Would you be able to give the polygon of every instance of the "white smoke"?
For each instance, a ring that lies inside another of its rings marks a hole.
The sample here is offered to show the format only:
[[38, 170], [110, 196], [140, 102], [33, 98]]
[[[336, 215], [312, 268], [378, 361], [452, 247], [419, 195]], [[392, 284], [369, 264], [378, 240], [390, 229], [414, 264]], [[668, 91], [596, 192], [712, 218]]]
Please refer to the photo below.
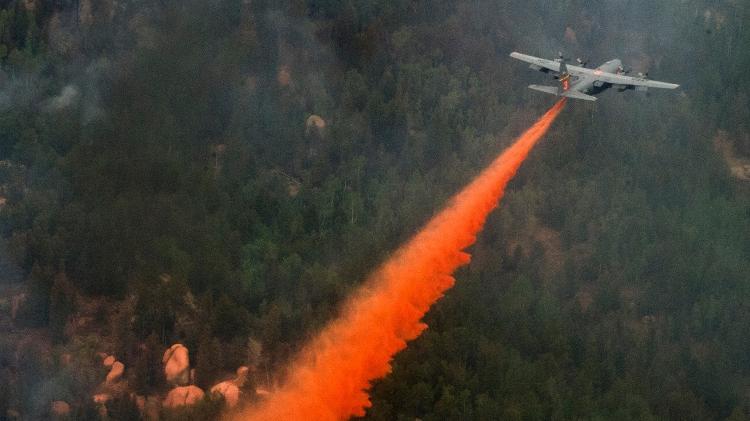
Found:
[[80, 93], [77, 87], [73, 85], [65, 85], [62, 89], [58, 95], [53, 97], [48, 100], [45, 109], [52, 111], [58, 111], [69, 107], [77, 102], [80, 96]]

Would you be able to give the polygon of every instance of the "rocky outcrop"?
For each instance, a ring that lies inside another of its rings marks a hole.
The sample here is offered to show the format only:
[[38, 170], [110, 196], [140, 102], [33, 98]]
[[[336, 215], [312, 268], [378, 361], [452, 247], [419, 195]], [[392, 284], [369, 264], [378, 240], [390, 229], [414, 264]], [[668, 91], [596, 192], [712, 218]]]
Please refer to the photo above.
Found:
[[167, 381], [176, 386], [183, 386], [189, 384], [190, 372], [189, 351], [183, 344], [174, 344], [168, 349], [164, 353], [162, 361], [165, 366], [164, 371]]
[[204, 391], [198, 387], [193, 385], [188, 386], [182, 386], [176, 387], [169, 392], [162, 405], [167, 408], [176, 408], [188, 405], [192, 405], [204, 397]]
[[221, 395], [224, 399], [226, 403], [229, 408], [233, 408], [237, 404], [239, 400], [240, 392], [239, 387], [231, 380], [218, 383], [211, 388], [211, 393]]
[[61, 419], [65, 419], [69, 416], [70, 412], [70, 406], [67, 402], [63, 401], [52, 401], [50, 408], [50, 415], [53, 420]]
[[111, 395], [107, 393], [98, 393], [93, 396], [93, 401], [98, 404], [103, 405], [105, 404], [112, 399]]
[[245, 384], [250, 369], [246, 366], [242, 366], [237, 369], [235, 378], [234, 379], [221, 382], [215, 385], [210, 389], [211, 393], [221, 395], [225, 400], [227, 406], [231, 408], [235, 406], [239, 401], [241, 391], [239, 389]]
[[107, 404], [115, 397], [120, 397], [127, 393], [128, 387], [127, 381], [125, 381], [123, 377], [125, 366], [122, 362], [118, 361], [114, 355], [105, 354], [101, 352], [97, 354], [102, 360], [102, 366], [109, 368], [109, 371], [104, 380], [96, 389], [92, 398], [98, 409], [100, 416], [106, 418], [108, 411]]
[[308, 135], [315, 133], [322, 136], [323, 132], [327, 125], [326, 121], [318, 115], [312, 114], [307, 119], [305, 124], [306, 128], [305, 132]]
[[105, 380], [106, 384], [110, 385], [116, 382], [121, 379], [124, 372], [124, 368], [125, 368], [124, 364], [119, 361], [115, 361], [112, 365], [112, 367], [110, 371], [107, 375]]
[[116, 358], [112, 355], [107, 355], [103, 360], [103, 365], [106, 367], [112, 367], [116, 360]]
[[245, 366], [240, 366], [236, 371], [236, 376], [234, 380], [234, 383], [239, 387], [245, 386], [244, 385], [247, 380], [248, 375], [250, 371], [249, 367]]

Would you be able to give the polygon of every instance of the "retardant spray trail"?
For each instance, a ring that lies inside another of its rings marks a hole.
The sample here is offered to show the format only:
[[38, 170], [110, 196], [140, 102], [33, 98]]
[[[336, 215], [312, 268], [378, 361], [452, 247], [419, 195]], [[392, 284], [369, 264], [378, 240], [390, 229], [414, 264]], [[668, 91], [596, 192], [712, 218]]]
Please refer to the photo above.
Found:
[[461, 250], [473, 244], [489, 213], [497, 206], [506, 186], [535, 144], [546, 132], [564, 106], [565, 98], [558, 102], [496, 159], [419, 232], [380, 267], [346, 303], [339, 318], [335, 319], [306, 346], [291, 366], [282, 385], [260, 404], [231, 418], [239, 420], [264, 421], [308, 420], [345, 420], [353, 416], [362, 416], [370, 403], [367, 391], [371, 381], [389, 374], [391, 358], [427, 327], [421, 320], [430, 307], [455, 283], [452, 274], [459, 266], [469, 263], [470, 256]]

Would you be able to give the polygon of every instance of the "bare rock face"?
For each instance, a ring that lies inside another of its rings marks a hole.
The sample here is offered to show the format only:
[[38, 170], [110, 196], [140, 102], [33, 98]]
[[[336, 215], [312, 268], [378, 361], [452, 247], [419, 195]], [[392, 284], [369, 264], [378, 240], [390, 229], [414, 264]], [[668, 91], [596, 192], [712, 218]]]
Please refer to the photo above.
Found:
[[69, 416], [70, 412], [70, 406], [67, 402], [63, 401], [52, 401], [50, 409], [50, 414], [53, 419], [63, 419]]
[[240, 391], [237, 385], [233, 381], [229, 380], [218, 383], [211, 388], [211, 394], [220, 394], [224, 398], [226, 403], [229, 408], [233, 408], [237, 404], [239, 400]]
[[119, 361], [115, 361], [112, 365], [110, 372], [106, 375], [106, 384], [111, 384], [121, 379], [124, 371], [124, 364]]
[[164, 372], [168, 382], [176, 386], [188, 385], [190, 374], [189, 351], [183, 344], [175, 344], [165, 351], [162, 362], [165, 364]]
[[181, 406], [192, 405], [204, 397], [204, 391], [198, 387], [193, 385], [188, 386], [182, 386], [176, 387], [169, 392], [162, 405], [167, 408], [176, 408]]

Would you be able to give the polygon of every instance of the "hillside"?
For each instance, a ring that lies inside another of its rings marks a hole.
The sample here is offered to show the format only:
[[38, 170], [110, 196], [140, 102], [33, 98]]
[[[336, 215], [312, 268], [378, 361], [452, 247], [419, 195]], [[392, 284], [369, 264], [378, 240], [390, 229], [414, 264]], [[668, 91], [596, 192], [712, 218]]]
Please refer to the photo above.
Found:
[[[373, 385], [368, 420], [620, 419], [745, 419], [750, 417], [750, 307], [750, 188], [743, 168], [750, 159], [750, 83], [744, 73], [750, 64], [750, 5], [736, 1], [686, 0], [676, 8], [668, 2], [483, 0], [469, 3], [442, 1], [180, 1], [0, 1], [0, 229], [7, 252], [0, 246], [0, 325], [10, 327], [0, 331], [0, 419], [60, 418], [63, 401], [70, 419], [215, 418], [232, 402], [207, 395], [192, 406], [165, 403], [176, 387], [236, 388], [241, 403], [263, 401], [302, 344], [339, 313], [338, 306], [363, 280], [555, 101], [525, 86], [556, 82], [507, 57], [512, 50], [552, 58], [558, 51], [596, 63], [619, 57], [631, 70], [682, 85], [677, 92], [604, 92], [595, 104], [571, 101], [523, 166], [470, 251], [473, 261], [456, 273], [456, 284], [426, 315], [427, 330], [395, 358], [393, 372]], [[190, 359], [170, 376], [161, 360], [174, 344], [183, 344]], [[109, 383], [114, 364], [102, 365], [109, 355], [124, 367]]]

